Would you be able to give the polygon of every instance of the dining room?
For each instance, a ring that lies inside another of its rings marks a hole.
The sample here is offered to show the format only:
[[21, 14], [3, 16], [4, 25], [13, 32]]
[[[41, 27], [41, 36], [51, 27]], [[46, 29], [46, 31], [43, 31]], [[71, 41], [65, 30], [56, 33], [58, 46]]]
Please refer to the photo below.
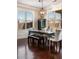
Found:
[[60, 0], [17, 0], [17, 59], [62, 59], [62, 1]]

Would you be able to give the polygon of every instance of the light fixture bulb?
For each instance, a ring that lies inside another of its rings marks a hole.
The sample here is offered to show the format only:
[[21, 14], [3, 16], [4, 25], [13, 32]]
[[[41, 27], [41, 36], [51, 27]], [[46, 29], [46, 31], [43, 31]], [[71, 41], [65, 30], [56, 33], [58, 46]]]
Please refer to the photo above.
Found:
[[41, 15], [44, 15], [45, 13], [46, 12], [42, 9], [40, 12]]

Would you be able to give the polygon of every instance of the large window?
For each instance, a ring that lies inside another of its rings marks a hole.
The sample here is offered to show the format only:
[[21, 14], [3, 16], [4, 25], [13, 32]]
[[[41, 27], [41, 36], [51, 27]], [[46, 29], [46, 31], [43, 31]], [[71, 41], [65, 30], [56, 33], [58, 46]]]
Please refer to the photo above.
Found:
[[46, 15], [48, 15], [48, 19], [50, 20], [55, 19], [55, 13], [54, 12], [50, 12]]
[[46, 16], [47, 16], [46, 20], [47, 18], [47, 26], [49, 26], [53, 29], [51, 30], [55, 32], [57, 29], [61, 29], [61, 22], [62, 18], [61, 17], [61, 13], [57, 13], [56, 11], [52, 11], [48, 10]]
[[53, 11], [47, 13], [48, 19], [49, 20], [61, 20], [61, 14], [60, 13], [52, 12]]
[[25, 12], [23, 11], [18, 11], [17, 14], [17, 19], [20, 20], [25, 20]]
[[26, 20], [29, 21], [33, 21], [33, 16], [32, 12], [26, 12]]
[[17, 20], [18, 20], [20, 24], [23, 24], [19, 26], [21, 26], [21, 27], [25, 29], [25, 28], [29, 28], [33, 27], [34, 14], [32, 11], [18, 11], [17, 14]]
[[18, 11], [17, 15], [17, 19], [20, 20], [22, 20], [33, 21], [33, 17], [34, 17], [32, 12], [28, 11]]

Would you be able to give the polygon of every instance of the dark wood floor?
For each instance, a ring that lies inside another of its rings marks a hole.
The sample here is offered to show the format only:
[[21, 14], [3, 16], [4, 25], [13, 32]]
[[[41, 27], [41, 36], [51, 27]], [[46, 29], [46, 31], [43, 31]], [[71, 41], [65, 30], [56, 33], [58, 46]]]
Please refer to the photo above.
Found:
[[20, 39], [18, 40], [17, 41], [17, 59], [62, 59], [62, 55], [61, 52], [56, 54], [53, 54], [52, 52], [52, 57], [50, 57], [50, 53], [49, 53], [48, 49], [42, 49], [38, 47], [29, 46], [27, 42], [27, 39]]

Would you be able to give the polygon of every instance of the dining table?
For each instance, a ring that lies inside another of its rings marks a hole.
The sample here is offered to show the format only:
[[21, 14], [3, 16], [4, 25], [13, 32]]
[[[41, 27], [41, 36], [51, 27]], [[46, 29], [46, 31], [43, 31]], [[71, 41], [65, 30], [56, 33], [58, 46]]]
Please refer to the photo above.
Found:
[[55, 39], [51, 39], [51, 38], [56, 36], [56, 32], [49, 31], [39, 30], [29, 30], [29, 35], [34, 34], [40, 34], [42, 36], [43, 35], [47, 36], [47, 38], [49, 41], [49, 48], [48, 49], [50, 54], [51, 50], [50, 48], [51, 42], [52, 40], [53, 44], [54, 42], [57, 47], [57, 43], [58, 45], [61, 40]]
[[32, 33], [44, 35], [47, 35], [49, 37], [54, 36], [56, 34], [54, 32], [50, 31], [38, 30], [29, 30], [29, 35]]

